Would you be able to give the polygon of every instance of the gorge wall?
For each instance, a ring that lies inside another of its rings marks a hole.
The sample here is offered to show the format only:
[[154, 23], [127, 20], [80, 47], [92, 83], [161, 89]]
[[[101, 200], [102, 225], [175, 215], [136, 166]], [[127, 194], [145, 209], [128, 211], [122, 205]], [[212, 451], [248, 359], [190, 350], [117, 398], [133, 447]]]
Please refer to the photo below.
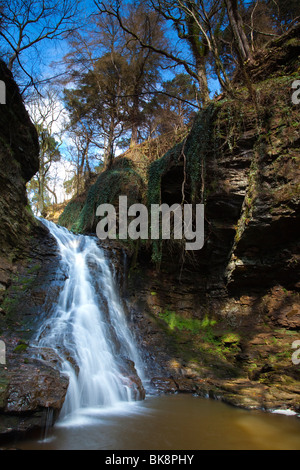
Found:
[[[101, 173], [84, 193], [69, 202], [58, 223], [78, 233], [94, 234], [98, 220], [95, 209], [103, 202], [117, 204], [119, 195], [128, 195], [128, 205], [140, 201], [149, 207], [152, 203], [203, 203], [205, 207], [205, 245], [200, 251], [187, 252], [178, 240], [150, 240], [103, 242], [114, 264], [129, 322], [142, 352], [152, 386], [160, 392], [186, 392], [221, 399], [238, 406], [263, 409], [290, 408], [299, 412], [300, 377], [299, 365], [292, 362], [293, 342], [300, 339], [299, 276], [299, 106], [291, 102], [292, 83], [300, 77], [298, 57], [300, 49], [299, 26], [269, 45], [246, 68], [254, 84], [256, 101], [251, 100], [247, 88], [238, 85], [234, 96], [222, 96], [212, 102], [197, 115], [192, 129], [184, 129], [131, 148], [123, 155], [115, 159], [112, 169]], [[0, 340], [6, 344], [6, 364], [0, 364], [0, 434], [29, 430], [55, 421], [65, 397], [68, 381], [57, 369], [57, 359], [51, 350], [43, 352], [43, 357], [29, 344], [39, 321], [58, 295], [66, 277], [59, 270], [57, 247], [51, 236], [32, 215], [27, 202], [25, 184], [38, 169], [38, 144], [35, 130], [30, 121], [18, 89], [5, 65], [0, 62], [0, 79], [7, 84], [7, 105], [0, 105], [0, 258]]]
[[[1, 60], [0, 65], [0, 79], [5, 83], [6, 93], [6, 104], [1, 104], [0, 123], [0, 140], [1, 144], [0, 151], [0, 196], [1, 200], [0, 209], [1, 224], [0, 231], [1, 244], [0, 249], [1, 257], [12, 261], [27, 245], [30, 232], [35, 224], [28, 203], [26, 195], [26, 182], [37, 172], [39, 165], [39, 146], [35, 128], [30, 121], [22, 100], [19, 90], [5, 64]], [[1, 289], [5, 289], [6, 284], [5, 275], [2, 271]], [[3, 272], [3, 261], [1, 267]]]
[[6, 85], [6, 104], [0, 104], [0, 264], [0, 334], [1, 346], [5, 344], [5, 362], [0, 364], [0, 435], [42, 427], [54, 420], [62, 405], [66, 393], [68, 382], [54, 367], [55, 358], [51, 357], [41, 360], [37, 359], [36, 354], [29, 346], [29, 341], [36, 328], [36, 322], [45, 311], [45, 299], [49, 294], [54, 300], [58, 294], [60, 283], [57, 273], [58, 259], [56, 243], [49, 235], [47, 230], [33, 217], [26, 195], [26, 183], [39, 169], [39, 147], [37, 134], [24, 105], [21, 94], [11, 74], [4, 63], [0, 60], [0, 78]]

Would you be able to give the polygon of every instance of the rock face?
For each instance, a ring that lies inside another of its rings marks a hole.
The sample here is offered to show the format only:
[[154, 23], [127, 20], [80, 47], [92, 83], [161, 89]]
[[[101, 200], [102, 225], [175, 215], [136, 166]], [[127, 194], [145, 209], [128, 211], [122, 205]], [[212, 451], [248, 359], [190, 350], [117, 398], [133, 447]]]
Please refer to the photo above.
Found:
[[129, 389], [131, 390], [133, 399], [137, 401], [145, 399], [145, 390], [141, 380], [137, 373], [134, 362], [127, 358], [122, 358], [122, 362], [120, 368], [121, 372], [123, 373], [125, 377], [124, 382]]
[[[44, 361], [40, 360], [34, 360], [29, 356], [28, 361], [22, 362], [15, 359], [9, 358], [9, 365], [7, 374], [1, 376], [0, 401], [1, 419], [0, 430], [0, 434], [4, 435], [13, 432], [23, 432], [52, 425], [57, 417], [62, 407], [67, 390], [68, 384], [68, 378], [60, 375], [58, 371]], [[18, 362], [14, 367], [13, 362]]]
[[12, 279], [17, 277], [18, 268], [22, 260], [26, 261], [29, 257], [31, 242], [34, 237], [39, 238], [47, 233], [33, 216], [26, 195], [26, 183], [39, 169], [39, 146], [36, 130], [30, 119], [23, 102], [18, 88], [11, 74], [2, 61], [0, 61], [0, 79], [5, 83], [6, 93], [6, 104], [0, 104], [0, 237], [0, 304], [4, 299], [7, 288], [11, 285]]
[[[157, 160], [150, 160], [147, 172], [140, 173], [146, 185], [142, 203], [182, 203], [182, 189], [186, 202], [205, 203], [205, 243], [202, 250], [187, 253], [177, 241], [151, 241], [123, 246], [128, 258], [126, 264], [120, 257], [118, 270], [125, 275], [122, 293], [132, 328], [143, 355], [151, 385], [156, 391], [168, 393], [183, 392], [207, 396], [250, 409], [292, 409], [299, 413], [300, 374], [298, 365], [292, 361], [294, 341], [300, 340], [299, 303], [299, 143], [299, 108], [291, 100], [293, 82], [297, 76], [298, 63], [294, 59], [299, 53], [298, 28], [280, 42], [280, 59], [274, 60], [279, 41], [272, 42], [262, 55], [265, 61], [262, 66], [258, 59], [252, 71], [255, 83], [256, 102], [251, 101], [246, 89], [237, 90], [235, 98], [224, 97], [212, 103], [199, 114], [189, 134]], [[92, 188], [94, 200], [102, 201], [107, 187], [102, 188], [100, 182]], [[76, 225], [78, 215], [70, 206], [66, 213], [68, 224]], [[139, 171], [139, 164], [133, 158], [131, 170]], [[262, 70], [266, 68], [269, 73], [267, 80]], [[95, 220], [88, 230], [95, 230]], [[80, 207], [91, 202], [89, 198]], [[130, 152], [125, 157], [130, 160]]]
[[146, 203], [181, 203], [183, 184], [186, 202], [205, 203], [205, 245], [199, 252], [187, 253], [176, 240], [148, 242], [137, 246], [127, 267], [127, 283], [123, 293], [146, 364], [153, 388], [170, 393], [189, 392], [221, 399], [238, 406], [264, 409], [291, 408], [299, 413], [300, 374], [298, 365], [292, 360], [294, 341], [300, 340], [299, 295], [299, 204], [300, 200], [299, 133], [299, 106], [292, 103], [292, 83], [299, 75], [297, 58], [300, 50], [299, 25], [281, 39], [272, 42], [260, 53], [250, 72], [255, 83], [256, 103], [252, 101], [244, 89], [238, 90], [235, 98], [223, 98], [213, 103], [199, 114], [189, 135], [159, 159], [149, 165], [147, 182], [148, 196]]
[[40, 238], [36, 235], [28, 245], [28, 258], [16, 261], [13, 266], [14, 274], [9, 286], [5, 291], [4, 300], [1, 305], [0, 320], [1, 333], [0, 338], [6, 344], [6, 364], [0, 364], [0, 435], [18, 432], [22, 432], [53, 425], [58, 416], [64, 401], [68, 385], [68, 379], [59, 372], [59, 362], [53, 351], [41, 351], [37, 348], [29, 347], [42, 319], [48, 315], [53, 302], [57, 299], [65, 279], [64, 274], [59, 271], [59, 256], [55, 240], [49, 235], [42, 232]]
[[29, 118], [17, 86], [4, 63], [0, 60], [0, 78], [6, 85], [6, 104], [0, 104], [0, 275], [0, 340], [4, 342], [6, 351], [5, 364], [0, 364], [0, 434], [27, 430], [53, 423], [63, 403], [68, 383], [67, 379], [61, 376], [53, 364], [46, 361], [39, 360], [30, 353], [28, 342], [36, 328], [41, 314], [47, 315], [47, 295], [54, 301], [59, 292], [61, 281], [57, 272], [58, 258], [55, 242], [44, 227], [33, 217], [26, 196], [26, 184], [39, 168], [39, 148], [36, 130]]
[[26, 247], [34, 222], [27, 199], [25, 185], [38, 170], [39, 166], [39, 145], [36, 130], [29, 118], [17, 86], [4, 63], [0, 60], [0, 78], [6, 85], [6, 104], [0, 105], [0, 217], [1, 221], [0, 234], [1, 241], [0, 248], [1, 257], [8, 254], [12, 255]]
[[[299, 108], [291, 102], [291, 86], [299, 71], [295, 58], [299, 53], [298, 28], [291, 35], [271, 43], [263, 54], [263, 65], [258, 61], [250, 72], [255, 82], [256, 102], [251, 101], [245, 89], [237, 90], [235, 98], [224, 97], [212, 103], [198, 115], [190, 132], [185, 132], [161, 158], [149, 158], [147, 163], [142, 149], [140, 161], [135, 154], [117, 160], [110, 173], [104, 172], [87, 194], [69, 204], [60, 220], [79, 231], [94, 231], [96, 226], [95, 207], [102, 202], [113, 202], [118, 194], [128, 194], [133, 202], [181, 204], [183, 195], [186, 202], [205, 203], [205, 245], [199, 252], [186, 253], [181, 243], [159, 240], [127, 245], [107, 244], [116, 265], [116, 274], [120, 276], [121, 293], [131, 326], [147, 366], [147, 374], [153, 388], [164, 393], [193, 393], [218, 399], [247, 408], [290, 408], [299, 412], [300, 377], [299, 366], [292, 361], [293, 342], [300, 339], [299, 290]], [[0, 397], [1, 433], [26, 430], [53, 423], [63, 403], [67, 387], [67, 379], [59, 374], [57, 361], [51, 352], [40, 360], [27, 345], [42, 315], [48, 314], [48, 298], [55, 302], [65, 278], [63, 273], [57, 272], [58, 256], [54, 241], [45, 230], [36, 223], [26, 209], [25, 183], [37, 169], [37, 142], [35, 134], [10, 75], [1, 64], [2, 79], [7, 83], [8, 108], [1, 105], [0, 194], [1, 227], [0, 308], [1, 339], [7, 345], [7, 365], [0, 365]], [[142, 399], [144, 390], [136, 375], [133, 363], [127, 362], [128, 383]]]

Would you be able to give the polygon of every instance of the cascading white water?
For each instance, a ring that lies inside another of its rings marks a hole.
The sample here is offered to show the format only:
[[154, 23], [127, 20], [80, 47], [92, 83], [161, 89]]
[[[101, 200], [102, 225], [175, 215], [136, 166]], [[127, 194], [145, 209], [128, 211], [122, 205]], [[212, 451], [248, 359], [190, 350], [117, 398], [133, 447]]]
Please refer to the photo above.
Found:
[[132, 336], [127, 324], [123, 309], [117, 295], [110, 267], [103, 251], [98, 245], [93, 237], [73, 234], [66, 229], [46, 220], [42, 220], [56, 240], [60, 251], [62, 268], [66, 273], [66, 279], [57, 304], [49, 318], [43, 324], [38, 332], [37, 343], [39, 347], [49, 347], [55, 350], [62, 360], [61, 371], [69, 375], [69, 385], [61, 416], [65, 417], [83, 408], [100, 406], [105, 408], [117, 406], [121, 402], [132, 400], [132, 390], [122, 369], [121, 361], [122, 357], [128, 358], [134, 362], [138, 375], [142, 378], [143, 373], [140, 359]]

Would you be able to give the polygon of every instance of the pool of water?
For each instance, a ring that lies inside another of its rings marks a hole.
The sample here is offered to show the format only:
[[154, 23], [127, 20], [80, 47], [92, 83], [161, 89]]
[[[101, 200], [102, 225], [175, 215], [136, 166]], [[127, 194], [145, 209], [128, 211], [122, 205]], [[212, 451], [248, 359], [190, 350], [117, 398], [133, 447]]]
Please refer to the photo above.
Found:
[[149, 396], [143, 402], [127, 403], [113, 409], [87, 409], [75, 415], [70, 419], [59, 423], [44, 436], [39, 435], [32, 438], [12, 443], [19, 449], [36, 450], [250, 450], [300, 450], [300, 418], [296, 416], [289, 416], [271, 413], [244, 410], [232, 407], [221, 402], [192, 396], [179, 394], [170, 396]]

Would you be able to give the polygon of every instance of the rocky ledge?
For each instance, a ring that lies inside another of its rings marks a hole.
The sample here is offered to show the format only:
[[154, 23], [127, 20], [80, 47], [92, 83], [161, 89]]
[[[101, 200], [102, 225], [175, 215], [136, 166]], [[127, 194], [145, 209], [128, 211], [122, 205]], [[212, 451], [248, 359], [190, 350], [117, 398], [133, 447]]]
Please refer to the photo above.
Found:
[[5, 364], [0, 364], [0, 415], [1, 419], [0, 432], [2, 436], [15, 432], [23, 432], [38, 428], [43, 428], [54, 423], [64, 402], [69, 380], [58, 371], [58, 359], [52, 352], [42, 356], [36, 348], [32, 349], [30, 345], [42, 317], [48, 313], [50, 306], [47, 300], [49, 295], [54, 302], [58, 295], [64, 279], [63, 274], [59, 272], [59, 257], [57, 252], [55, 240], [37, 223], [37, 229], [35, 237], [31, 238], [22, 256], [11, 265], [2, 265], [9, 280], [5, 290], [2, 294], [2, 300], [0, 312], [0, 339], [5, 345]]
[[[0, 370], [0, 410], [1, 416], [0, 431], [0, 435], [4, 435], [10, 433], [23, 432], [35, 429], [42, 429], [53, 425], [63, 405], [68, 385], [68, 378], [63, 376], [46, 361], [32, 358], [29, 354], [23, 355], [23, 359], [21, 362], [18, 353], [13, 354], [9, 353], [8, 358], [9, 367], [2, 367]], [[22, 343], [15, 348], [22, 348]]]
[[166, 377], [152, 377], [151, 384], [159, 393], [191, 393], [198, 396], [222, 401], [231, 405], [249, 410], [259, 410], [271, 412], [278, 410], [295, 413], [300, 415], [300, 404], [299, 400], [300, 392], [300, 384], [294, 385], [287, 382], [273, 384], [273, 386], [244, 378], [222, 379], [193, 377], [172, 378]]

